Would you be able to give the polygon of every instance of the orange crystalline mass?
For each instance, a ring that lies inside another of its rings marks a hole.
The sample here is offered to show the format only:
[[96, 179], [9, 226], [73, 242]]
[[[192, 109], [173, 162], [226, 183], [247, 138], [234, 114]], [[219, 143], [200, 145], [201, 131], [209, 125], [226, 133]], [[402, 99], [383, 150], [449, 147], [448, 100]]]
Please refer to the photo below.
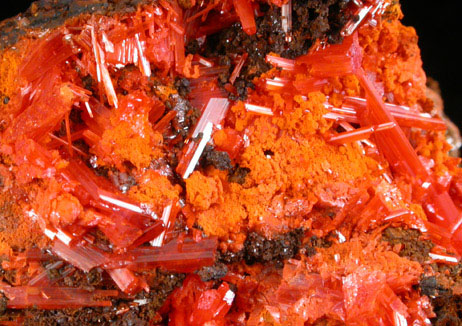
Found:
[[154, 102], [142, 92], [136, 92], [121, 99], [120, 107], [113, 114], [110, 118], [112, 127], [105, 130], [102, 136], [101, 145], [102, 151], [111, 157], [113, 162], [120, 167], [123, 161], [129, 161], [138, 168], [145, 167], [149, 164], [151, 160], [160, 154], [158, 149], [162, 144], [162, 137], [153, 131], [149, 119], [149, 112]]

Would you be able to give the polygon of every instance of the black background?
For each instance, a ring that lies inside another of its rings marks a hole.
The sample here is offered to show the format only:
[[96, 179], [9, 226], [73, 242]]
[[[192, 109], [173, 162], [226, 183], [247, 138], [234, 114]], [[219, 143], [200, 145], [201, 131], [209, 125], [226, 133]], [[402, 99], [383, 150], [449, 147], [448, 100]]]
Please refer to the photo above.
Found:
[[[460, 49], [456, 49], [461, 41], [461, 32], [462, 16], [456, 8], [458, 1], [444, 0], [437, 1], [411, 0], [401, 0], [402, 7], [404, 14], [404, 24], [415, 27], [419, 36], [419, 44], [421, 48], [424, 67], [427, 75], [439, 81], [445, 102], [446, 111], [456, 124], [462, 128], [462, 105], [458, 104], [462, 102], [461, 73], [462, 57]], [[7, 18], [27, 9], [31, 1], [25, 0], [19, 0], [15, 1], [7, 0], [2, 1], [1, 19]]]

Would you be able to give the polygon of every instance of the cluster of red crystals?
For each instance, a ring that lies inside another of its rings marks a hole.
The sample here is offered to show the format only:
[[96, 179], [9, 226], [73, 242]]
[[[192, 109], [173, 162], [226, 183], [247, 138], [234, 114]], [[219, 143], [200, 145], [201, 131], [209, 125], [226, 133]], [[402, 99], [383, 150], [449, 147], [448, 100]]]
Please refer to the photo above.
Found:
[[[325, 271], [321, 273], [310, 271], [309, 262], [294, 260], [285, 263], [282, 274], [265, 275], [263, 280], [259, 283], [251, 279], [230, 275], [225, 278], [235, 284], [238, 289], [236, 303], [244, 311], [251, 311], [248, 321], [248, 325], [257, 325], [265, 319], [281, 325], [304, 324], [314, 324], [320, 320], [327, 319], [334, 324], [339, 323], [349, 325], [429, 325], [429, 319], [435, 316], [431, 310], [428, 298], [422, 298], [412, 289], [412, 285], [418, 280], [418, 276], [388, 274], [384, 271], [368, 269], [372, 266], [363, 266], [359, 265], [354, 270], [343, 276]], [[338, 273], [342, 274], [342, 267], [338, 265]]]
[[363, 2], [359, 0], [357, 1], [353, 1], [355, 8], [353, 9], [352, 16], [355, 18], [346, 23], [341, 33], [343, 37], [352, 35], [359, 26], [364, 22], [367, 17], [369, 17], [368, 24], [372, 26], [376, 26], [377, 22], [376, 18], [381, 16], [389, 5], [389, 3], [383, 0], [366, 0], [364, 4]]
[[116, 108], [118, 107], [118, 101], [112, 81], [106, 64], [105, 53], [102, 49], [98, 42], [96, 38], [95, 29], [93, 26], [90, 26], [91, 36], [91, 40], [94, 54], [95, 58], [97, 75], [97, 80], [100, 85], [102, 84], [104, 88], [110, 104]]
[[[409, 107], [395, 105], [388, 103], [384, 103], [387, 109], [395, 119], [399, 125], [399, 126], [409, 128], [419, 128], [425, 130], [444, 131], [447, 127], [443, 120], [438, 118], [433, 118], [428, 114], [411, 111]], [[330, 112], [325, 115], [325, 118], [338, 121], [346, 121], [352, 123], [359, 124], [359, 121], [355, 107], [359, 107], [365, 110], [366, 108], [366, 99], [355, 97], [345, 97], [342, 107], [338, 108], [334, 107], [330, 104], [326, 104], [326, 107]]]
[[309, 66], [310, 74], [318, 78], [322, 78], [338, 76], [342, 76], [355, 73], [361, 68], [362, 58], [362, 49], [359, 44], [357, 34], [353, 34], [351, 37], [345, 38], [342, 44], [332, 46], [321, 49], [312, 48], [308, 54], [301, 56], [296, 59], [296, 63], [301, 65], [304, 64]]
[[[393, 171], [399, 175], [409, 177], [425, 194], [422, 198], [427, 214], [433, 222], [449, 231], [446, 235], [452, 236], [455, 248], [460, 248], [462, 232], [460, 226], [462, 219], [459, 212], [447, 192], [447, 188], [439, 184], [438, 180], [423, 165], [400, 127], [420, 128], [427, 130], [441, 131], [446, 129], [445, 123], [440, 119], [432, 118], [424, 114], [413, 112], [407, 108], [383, 102], [374, 85], [368, 78], [361, 67], [362, 57], [362, 50], [358, 43], [357, 36], [354, 34], [344, 40], [343, 44], [331, 46], [325, 48], [317, 47], [312, 48], [309, 54], [300, 57], [295, 60], [290, 60], [271, 55], [267, 55], [267, 61], [276, 66], [286, 71], [303, 72], [305, 64], [311, 76], [307, 79], [295, 80], [291, 84], [286, 80], [279, 78], [267, 79], [267, 88], [272, 90], [281, 91], [293, 85], [298, 91], [305, 93], [322, 89], [328, 82], [327, 78], [352, 74], [357, 76], [366, 93], [366, 99], [351, 97], [345, 97], [343, 107], [334, 109], [329, 103], [325, 106], [330, 112], [326, 114], [325, 118], [337, 121], [346, 121], [351, 123], [360, 124], [363, 128], [348, 131], [342, 134], [332, 136], [330, 140], [341, 144], [347, 141], [362, 140], [369, 136], [375, 127], [379, 125], [387, 126], [384, 130], [376, 134], [374, 138], [379, 149], [387, 159]], [[371, 8], [384, 8], [380, 2], [369, 4]], [[437, 243], [445, 242], [448, 248], [453, 248], [449, 239]], [[429, 235], [433, 237], [430, 231]]]
[[272, 315], [278, 322], [284, 322], [284, 319], [291, 315], [307, 316], [305, 322], [313, 322], [325, 316], [341, 321], [345, 320], [345, 311], [343, 294], [334, 283], [323, 280], [319, 274], [312, 273], [308, 275], [299, 274], [285, 281], [283, 281], [275, 293], [275, 297], [270, 301], [275, 308], [277, 313]]
[[[67, 84], [62, 81], [57, 68], [52, 68], [47, 77], [37, 81], [35, 86], [39, 88], [39, 91], [35, 92], [29, 96], [24, 96], [23, 101], [29, 101], [25, 107], [16, 117], [4, 134], [4, 140], [9, 143], [15, 142], [19, 136], [32, 139], [40, 140], [45, 136], [70, 112], [73, 103], [76, 99], [76, 97]], [[48, 105], [55, 102], [56, 107], [52, 109]]]
[[[214, 67], [214, 63], [198, 56], [185, 57], [183, 11], [176, 2], [160, 1], [158, 5], [148, 5], [127, 20], [121, 20], [116, 17], [92, 17], [83, 28], [61, 28], [39, 41], [19, 69], [25, 85], [24, 90], [17, 94], [15, 118], [2, 136], [2, 151], [11, 156], [18, 169], [18, 180], [22, 185], [36, 178], [56, 180], [60, 185], [39, 195], [37, 205], [27, 213], [36, 218], [45, 235], [53, 241], [52, 253], [85, 272], [97, 267], [105, 267], [109, 275], [122, 291], [131, 295], [148, 288], [144, 279], [135, 272], [145, 268], [162, 267], [183, 272], [191, 272], [214, 263], [217, 242], [214, 238], [192, 243], [187, 238], [183, 243], [171, 242], [163, 247], [173, 226], [179, 209], [177, 202], [167, 205], [161, 218], [116, 189], [107, 179], [98, 176], [74, 155], [89, 156], [71, 143], [82, 138], [98, 154], [104, 133], [111, 124], [112, 110], [127, 111], [140, 103], [150, 106], [149, 119], [154, 129], [163, 132], [177, 113], [174, 109], [165, 115], [165, 106], [158, 100], [149, 98], [141, 91], [119, 99], [111, 74], [114, 70], [130, 64], [135, 64], [146, 78], [151, 76], [151, 64], [165, 73], [174, 69], [180, 76], [198, 72], [204, 76], [198, 82], [216, 82], [218, 75], [225, 70]], [[202, 94], [204, 112], [192, 138], [208, 129], [209, 138], [201, 144], [202, 149], [210, 138], [213, 130], [223, 119], [229, 104], [222, 91], [217, 88], [214, 94]], [[88, 74], [99, 84], [95, 95], [82, 87], [80, 78], [73, 73], [66, 74], [71, 61], [83, 75]], [[97, 227], [112, 242], [114, 253], [105, 252], [92, 243], [92, 236], [87, 233]], [[31, 280], [30, 286], [49, 286], [45, 270]], [[68, 118], [71, 109], [81, 109], [83, 124], [78, 126]], [[184, 160], [190, 174], [201, 153], [200, 149], [192, 152], [191, 164]], [[55, 133], [63, 120], [67, 137], [63, 140]], [[246, 58], [245, 54], [237, 64], [234, 78], [238, 77]], [[46, 197], [67, 199], [52, 207]], [[68, 155], [58, 150], [64, 144], [68, 149]], [[149, 241], [154, 247], [138, 248]], [[68, 211], [75, 215], [65, 218]], [[209, 70], [198, 70], [201, 65]], [[53, 222], [52, 216], [60, 217]], [[51, 298], [50, 305], [56, 305]], [[214, 4], [209, 11], [219, 4]], [[81, 219], [76, 218], [81, 212]], [[110, 107], [106, 107], [105, 99]]]
[[217, 66], [212, 62], [205, 62], [201, 64], [204, 66], [200, 68], [200, 77], [196, 79], [190, 80], [190, 87], [191, 91], [188, 95], [191, 105], [192, 105], [203, 112], [211, 99], [214, 98], [222, 98], [226, 96], [226, 94], [223, 89], [218, 87], [217, 80], [218, 76], [223, 73], [226, 73], [229, 68], [225, 66]]
[[311, 75], [321, 79], [328, 77], [355, 74], [358, 78], [366, 93], [367, 107], [363, 105], [355, 107], [359, 123], [367, 129], [372, 125], [390, 124], [394, 126], [374, 135], [379, 149], [387, 159], [392, 169], [395, 173], [409, 177], [426, 194], [423, 200], [425, 209], [431, 221], [445, 228], [454, 235], [455, 246], [460, 253], [462, 251], [459, 238], [462, 233], [460, 226], [462, 222], [460, 214], [453, 201], [445, 189], [440, 190], [434, 176], [430, 175], [423, 165], [409, 141], [378, 93], [374, 84], [370, 81], [361, 67], [362, 51], [358, 43], [356, 33], [352, 37], [346, 38], [343, 44], [331, 46], [325, 49], [319, 49], [314, 52], [297, 59], [297, 63], [309, 65]]
[[170, 296], [164, 309], [170, 309], [169, 320], [169, 325], [176, 326], [174, 325], [195, 326], [210, 325], [225, 326], [225, 316], [231, 308], [235, 295], [230, 289], [228, 284], [224, 282], [216, 289], [212, 289], [212, 284], [201, 281], [197, 275], [191, 274], [185, 280], [181, 288], [175, 290]]
[[366, 270], [361, 270], [346, 277], [343, 282], [343, 291], [345, 296], [346, 322], [350, 325], [405, 325], [409, 316], [406, 306], [388, 285], [384, 274], [378, 271], [373, 272]]
[[[428, 301], [410, 289], [417, 282], [413, 275], [388, 275], [382, 271], [365, 268], [342, 274], [309, 272], [302, 262], [286, 261], [282, 274], [274, 269], [261, 277], [265, 282], [246, 281], [243, 275], [229, 274], [225, 280], [236, 284], [239, 291], [235, 311], [229, 314], [235, 295], [227, 283], [204, 282], [193, 272], [215, 263], [218, 240], [214, 237], [200, 239], [182, 236], [170, 239], [180, 207], [176, 199], [163, 204], [162, 216], [158, 216], [143, 205], [129, 198], [106, 179], [97, 175], [75, 156], [89, 156], [73, 145], [73, 141], [83, 139], [99, 157], [104, 133], [111, 124], [114, 112], [126, 113], [141, 102], [149, 108], [148, 115], [153, 130], [163, 134], [179, 112], [175, 110], [167, 112], [164, 103], [142, 90], [119, 97], [111, 72], [133, 63], [146, 81], [155, 70], [160, 82], [178, 76], [189, 78], [191, 91], [187, 96], [192, 106], [201, 111], [201, 117], [186, 141], [176, 172], [185, 180], [195, 169], [206, 145], [213, 139], [217, 150], [226, 151], [234, 161], [245, 146], [243, 134], [225, 125], [230, 101], [218, 82], [218, 77], [229, 72], [229, 67], [217, 65], [218, 60], [185, 54], [185, 42], [193, 38], [203, 43], [204, 37], [240, 21], [245, 34], [253, 35], [257, 31], [255, 15], [259, 15], [258, 3], [250, 0], [208, 1], [187, 10], [182, 10], [177, 1], [160, 0], [156, 4], [146, 5], [125, 20], [112, 17], [92, 17], [83, 28], [59, 29], [43, 39], [19, 69], [26, 86], [13, 101], [18, 103], [12, 122], [2, 136], [2, 152], [11, 156], [18, 169], [17, 179], [22, 185], [37, 178], [56, 181], [59, 185], [38, 196], [40, 203], [28, 212], [52, 241], [52, 253], [62, 259], [42, 268], [23, 286], [12, 287], [0, 283], [0, 290], [9, 299], [8, 308], [20, 309], [34, 306], [45, 309], [111, 305], [110, 301], [96, 299], [118, 295], [117, 291], [71, 289], [54, 286], [48, 277], [48, 269], [63, 267], [65, 261], [72, 264], [69, 274], [77, 267], [86, 273], [96, 267], [104, 269], [121, 291], [129, 295], [149, 290], [146, 274], [157, 267], [188, 275], [182, 286], [171, 294], [162, 312], [169, 312], [169, 325], [223, 325], [234, 318], [241, 324], [258, 325], [266, 320], [300, 325], [326, 318], [350, 325], [425, 325], [432, 316]], [[328, 141], [335, 146], [355, 141], [380, 151], [388, 161], [396, 177], [412, 181], [421, 202], [432, 222], [421, 221], [409, 207], [389, 204], [397, 199], [391, 195], [392, 190], [377, 184], [365, 186], [339, 209], [334, 219], [327, 222], [322, 231], [335, 231], [343, 241], [352, 237], [353, 231], [362, 232], [383, 224], [404, 221], [406, 225], [426, 231], [437, 245], [429, 255], [433, 262], [457, 263], [459, 257], [447, 253], [455, 247], [462, 253], [462, 218], [447, 191], [451, 178], [444, 183], [435, 177], [415, 152], [401, 127], [438, 131], [445, 130], [444, 122], [401, 106], [385, 103], [362, 68], [362, 51], [354, 30], [368, 17], [371, 26], [389, 3], [381, 0], [354, 1], [350, 8], [355, 14], [355, 20], [348, 23], [342, 33], [346, 38], [342, 45], [313, 47], [308, 54], [292, 60], [270, 54], [266, 56], [267, 62], [281, 69], [273, 78], [265, 76], [266, 88], [280, 95], [286, 92], [306, 99], [309, 92], [322, 90], [331, 83], [329, 78], [354, 74], [359, 80], [367, 98], [345, 97], [340, 109], [327, 104], [325, 118], [337, 121], [347, 131], [329, 135]], [[271, 98], [254, 92], [244, 104], [245, 111], [262, 116], [279, 116]], [[95, 95], [84, 89], [78, 77], [61, 72], [74, 64], [83, 75], [89, 75], [99, 84]], [[50, 256], [30, 251], [3, 264], [6, 269], [25, 268], [29, 259], [48, 260]], [[289, 42], [292, 22], [292, 0], [273, 2], [281, 7], [282, 27]], [[225, 89], [235, 95], [234, 84], [249, 56], [244, 53], [233, 58], [234, 68]], [[105, 250], [98, 246], [90, 232], [96, 228], [112, 242]], [[76, 127], [69, 117], [72, 109], [81, 110], [83, 124]], [[64, 198], [51, 210], [47, 199]], [[66, 140], [56, 135], [64, 120]], [[124, 162], [112, 162], [122, 170]], [[292, 78], [299, 73], [307, 78]], [[85, 218], [76, 220], [80, 212]], [[360, 125], [357, 129], [348, 123]]]
[[[77, 184], [73, 192], [83, 205], [89, 205], [96, 209], [100, 210], [100, 213], [93, 212], [94, 217], [92, 221], [97, 221], [98, 228], [110, 239], [113, 244], [120, 248], [125, 248], [129, 246], [142, 236], [145, 232], [153, 223], [151, 216], [145, 213], [144, 209], [137, 203], [130, 200], [123, 195], [117, 192], [111, 184], [106, 180], [93, 174], [82, 162], [76, 161], [71, 161], [63, 174], [64, 179], [71, 183]], [[158, 235], [163, 230], [158, 230]]]

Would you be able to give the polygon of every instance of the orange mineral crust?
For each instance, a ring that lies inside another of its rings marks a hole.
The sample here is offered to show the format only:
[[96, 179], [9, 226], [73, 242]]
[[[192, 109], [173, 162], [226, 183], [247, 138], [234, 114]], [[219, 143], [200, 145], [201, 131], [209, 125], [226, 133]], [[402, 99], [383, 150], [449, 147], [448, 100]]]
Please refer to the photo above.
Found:
[[403, 15], [397, 0], [215, 0], [195, 1], [157, 0], [84, 1], [40, 0], [25, 13], [0, 24], [0, 325], [165, 325], [174, 326], [275, 325], [347, 325], [351, 326], [460, 325], [462, 230], [462, 171], [447, 139], [447, 126], [428, 94], [415, 30], [399, 22]]

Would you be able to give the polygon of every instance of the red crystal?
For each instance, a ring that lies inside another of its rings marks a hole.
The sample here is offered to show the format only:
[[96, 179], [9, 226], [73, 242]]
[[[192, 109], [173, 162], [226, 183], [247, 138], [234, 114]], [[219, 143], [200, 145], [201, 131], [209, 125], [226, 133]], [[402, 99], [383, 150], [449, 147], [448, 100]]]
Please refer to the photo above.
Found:
[[267, 55], [265, 59], [269, 63], [276, 67], [278, 67], [284, 70], [290, 71], [294, 71], [295, 67], [296, 61], [292, 59], [283, 58], [279, 56], [273, 55]]
[[48, 265], [45, 270], [44, 270], [28, 282], [28, 286], [46, 286], [50, 285], [50, 281], [49, 277], [50, 273], [50, 270], [55, 269], [61, 268], [64, 264], [63, 261], [58, 261], [56, 262]]
[[395, 127], [396, 125], [393, 121], [388, 123], [384, 123], [379, 125], [369, 127], [365, 127], [359, 128], [354, 130], [341, 133], [331, 136], [328, 141], [333, 144], [341, 145], [346, 143], [355, 141], [362, 140], [369, 138], [373, 133], [381, 132]]
[[314, 273], [306, 275], [302, 273], [283, 281], [275, 293], [274, 299], [270, 300], [272, 305], [281, 312], [279, 322], [284, 323], [285, 319], [292, 315], [300, 316], [300, 319], [311, 323], [325, 316], [341, 321], [345, 319], [345, 312], [343, 292], [327, 281], [323, 280], [320, 275]]
[[245, 107], [248, 112], [250, 112], [262, 115], [273, 116], [274, 114], [271, 108], [253, 104], [247, 103], [245, 103]]
[[[443, 131], [447, 128], [445, 123], [442, 119], [429, 117], [428, 114], [413, 112], [408, 107], [400, 106], [388, 103], [384, 103], [386, 108], [396, 120], [401, 127], [418, 128], [428, 130]], [[359, 107], [364, 110], [366, 107], [367, 103], [365, 99], [354, 97], [345, 97], [344, 106], [353, 106], [353, 108]], [[356, 116], [356, 110], [354, 109], [352, 111]]]
[[[70, 90], [69, 86], [65, 83], [63, 83], [59, 75], [59, 71], [55, 68], [48, 73], [46, 78], [41, 79], [38, 84], [32, 87], [37, 88], [31, 97], [31, 101], [26, 107], [13, 121], [4, 134], [4, 139], [7, 143], [11, 143], [20, 137], [25, 137], [31, 139], [40, 140], [56, 127], [64, 118], [67, 113], [70, 112], [73, 103], [76, 97]], [[55, 103], [56, 106], [50, 107], [49, 103]]]
[[311, 49], [309, 54], [296, 58], [296, 64], [307, 64], [311, 69], [309, 70], [312, 75], [320, 78], [324, 78], [336, 76], [341, 76], [358, 72], [361, 67], [362, 57], [362, 49], [359, 44], [357, 35], [355, 34], [351, 37], [345, 38], [342, 44], [328, 47], [322, 50]]
[[239, 77], [240, 72], [243, 67], [245, 62], [246, 62], [248, 55], [247, 53], [243, 53], [245, 54], [241, 55], [238, 61], [238, 62], [233, 70], [229, 79], [230, 83], [233, 85], [237, 77]]
[[164, 227], [163, 231], [157, 236], [150, 239], [150, 244], [155, 247], [159, 247], [163, 245], [166, 238], [167, 232], [171, 231], [174, 227], [177, 215], [180, 209], [180, 206], [177, 201], [175, 204], [170, 204], [165, 207], [161, 218], [161, 222]]
[[133, 295], [139, 292], [144, 289], [147, 292], [149, 292], [149, 287], [146, 282], [142, 277], [137, 276], [131, 271], [125, 268], [121, 268], [117, 269], [108, 269], [107, 271], [109, 275], [118, 287], [125, 293], [129, 295]]
[[233, 0], [234, 7], [240, 19], [243, 30], [248, 34], [251, 35], [255, 34], [257, 30], [255, 20], [253, 9], [251, 0]]
[[195, 326], [210, 325], [225, 326], [225, 321], [224, 317], [231, 307], [234, 297], [234, 293], [229, 289], [229, 285], [224, 282], [215, 290], [211, 288], [211, 284], [201, 281], [197, 275], [191, 274], [185, 279], [181, 288], [177, 289], [170, 295], [169, 300], [171, 307], [171, 311], [169, 315], [169, 325], [174, 326]]
[[235, 296], [234, 292], [231, 291], [227, 283], [223, 282], [216, 290], [212, 289], [206, 291], [200, 294], [199, 298], [197, 299], [193, 308], [194, 309], [189, 318], [189, 325], [204, 325], [213, 321], [215, 322], [215, 325], [224, 324], [224, 317], [230, 309]]
[[128, 247], [142, 235], [145, 228], [149, 227], [152, 223], [152, 217], [144, 213], [144, 210], [136, 203], [115, 191], [112, 186], [108, 181], [94, 175], [83, 163], [75, 161], [71, 161], [68, 167], [63, 173], [64, 178], [71, 182], [76, 182], [80, 185], [74, 189], [74, 195], [77, 196], [83, 205], [89, 205], [104, 212], [99, 214], [100, 219], [98, 226], [109, 238], [117, 247], [122, 248]]
[[103, 267], [108, 269], [125, 267], [131, 270], [138, 270], [151, 269], [157, 267], [162, 267], [170, 271], [185, 273], [193, 272], [204, 266], [208, 266], [213, 265], [215, 258], [215, 254], [217, 246], [217, 238], [209, 238], [196, 242], [189, 238], [187, 238], [182, 241], [175, 239], [161, 247], [140, 247], [129, 250], [125, 253], [112, 255], [105, 263]]
[[99, 297], [109, 297], [118, 295], [118, 291], [110, 290], [96, 290], [92, 292], [77, 288], [59, 287], [40, 287], [26, 286], [14, 287], [6, 286], [0, 283], [0, 289], [8, 299], [7, 307], [13, 309], [22, 309], [34, 307], [41, 309], [62, 309], [69, 308], [92, 307], [103, 307], [111, 306], [111, 301], [103, 300], [95, 300]]
[[102, 49], [96, 37], [95, 28], [92, 26], [90, 26], [91, 38], [92, 45], [95, 58], [97, 75], [97, 79], [98, 83], [104, 87], [109, 103], [116, 108], [118, 107], [118, 101], [116, 93], [106, 64], [105, 53]]
[[235, 130], [230, 128], [226, 128], [221, 131], [225, 135], [225, 140], [219, 143], [215, 140], [217, 150], [227, 152], [231, 159], [235, 159], [243, 148], [244, 146], [244, 141], [240, 134]]
[[346, 321], [348, 325], [402, 325], [403, 322], [406, 323], [406, 319], [409, 315], [406, 306], [387, 284], [384, 273], [377, 271], [368, 271], [364, 269], [349, 275], [343, 280], [343, 290], [345, 295]]
[[192, 173], [206, 145], [211, 138], [213, 129], [213, 127], [221, 122], [224, 118], [227, 112], [229, 105], [229, 100], [225, 98], [210, 98], [207, 105], [190, 138], [194, 139], [202, 132], [202, 137], [199, 143], [191, 141], [184, 149], [177, 168], [177, 172], [185, 179]]
[[144, 230], [142, 235], [129, 247], [134, 248], [135, 248], [147, 242], [150, 242], [157, 238], [166, 232], [166, 228], [167, 230], [170, 226], [170, 224], [167, 224], [163, 221], [158, 221], [148, 227]]
[[234, 12], [229, 12], [225, 11], [219, 13], [209, 14], [205, 24], [202, 24], [199, 29], [196, 36], [199, 37], [213, 34], [220, 31], [224, 28], [229, 27], [233, 24], [238, 21], [240, 17]]
[[[31, 82], [41, 77], [46, 76], [49, 78], [48, 74], [53, 68], [62, 63], [67, 59], [74, 54], [74, 50], [68, 40], [66, 40], [67, 36], [65, 32], [61, 30], [57, 30], [56, 32], [52, 33], [41, 41], [39, 45], [27, 57], [28, 59], [20, 66], [19, 74], [24, 77], [27, 81]], [[36, 68], [40, 66], [40, 70]]]
[[[413, 112], [407, 107], [394, 105], [389, 103], [384, 103], [387, 109], [396, 120], [400, 127], [417, 128], [428, 130], [442, 131], [446, 130], [446, 125], [444, 121], [438, 118], [431, 118], [428, 114]], [[345, 97], [343, 105], [339, 108], [331, 106], [330, 104], [326, 104], [326, 108], [331, 111], [324, 116], [326, 119], [337, 120], [343, 120], [352, 123], [359, 123], [359, 120], [357, 116], [356, 107], [363, 109], [366, 109], [366, 100], [358, 97]], [[310, 85], [312, 89], [316, 89], [316, 85]], [[299, 82], [295, 82], [295, 86], [299, 84]], [[301, 81], [301, 82], [305, 83], [307, 81]], [[322, 82], [318, 81], [319, 85]]]
[[103, 265], [107, 259], [103, 252], [87, 243], [78, 244], [72, 247], [65, 244], [57, 238], [54, 242], [52, 249], [53, 253], [85, 272], [89, 272], [92, 268]]

